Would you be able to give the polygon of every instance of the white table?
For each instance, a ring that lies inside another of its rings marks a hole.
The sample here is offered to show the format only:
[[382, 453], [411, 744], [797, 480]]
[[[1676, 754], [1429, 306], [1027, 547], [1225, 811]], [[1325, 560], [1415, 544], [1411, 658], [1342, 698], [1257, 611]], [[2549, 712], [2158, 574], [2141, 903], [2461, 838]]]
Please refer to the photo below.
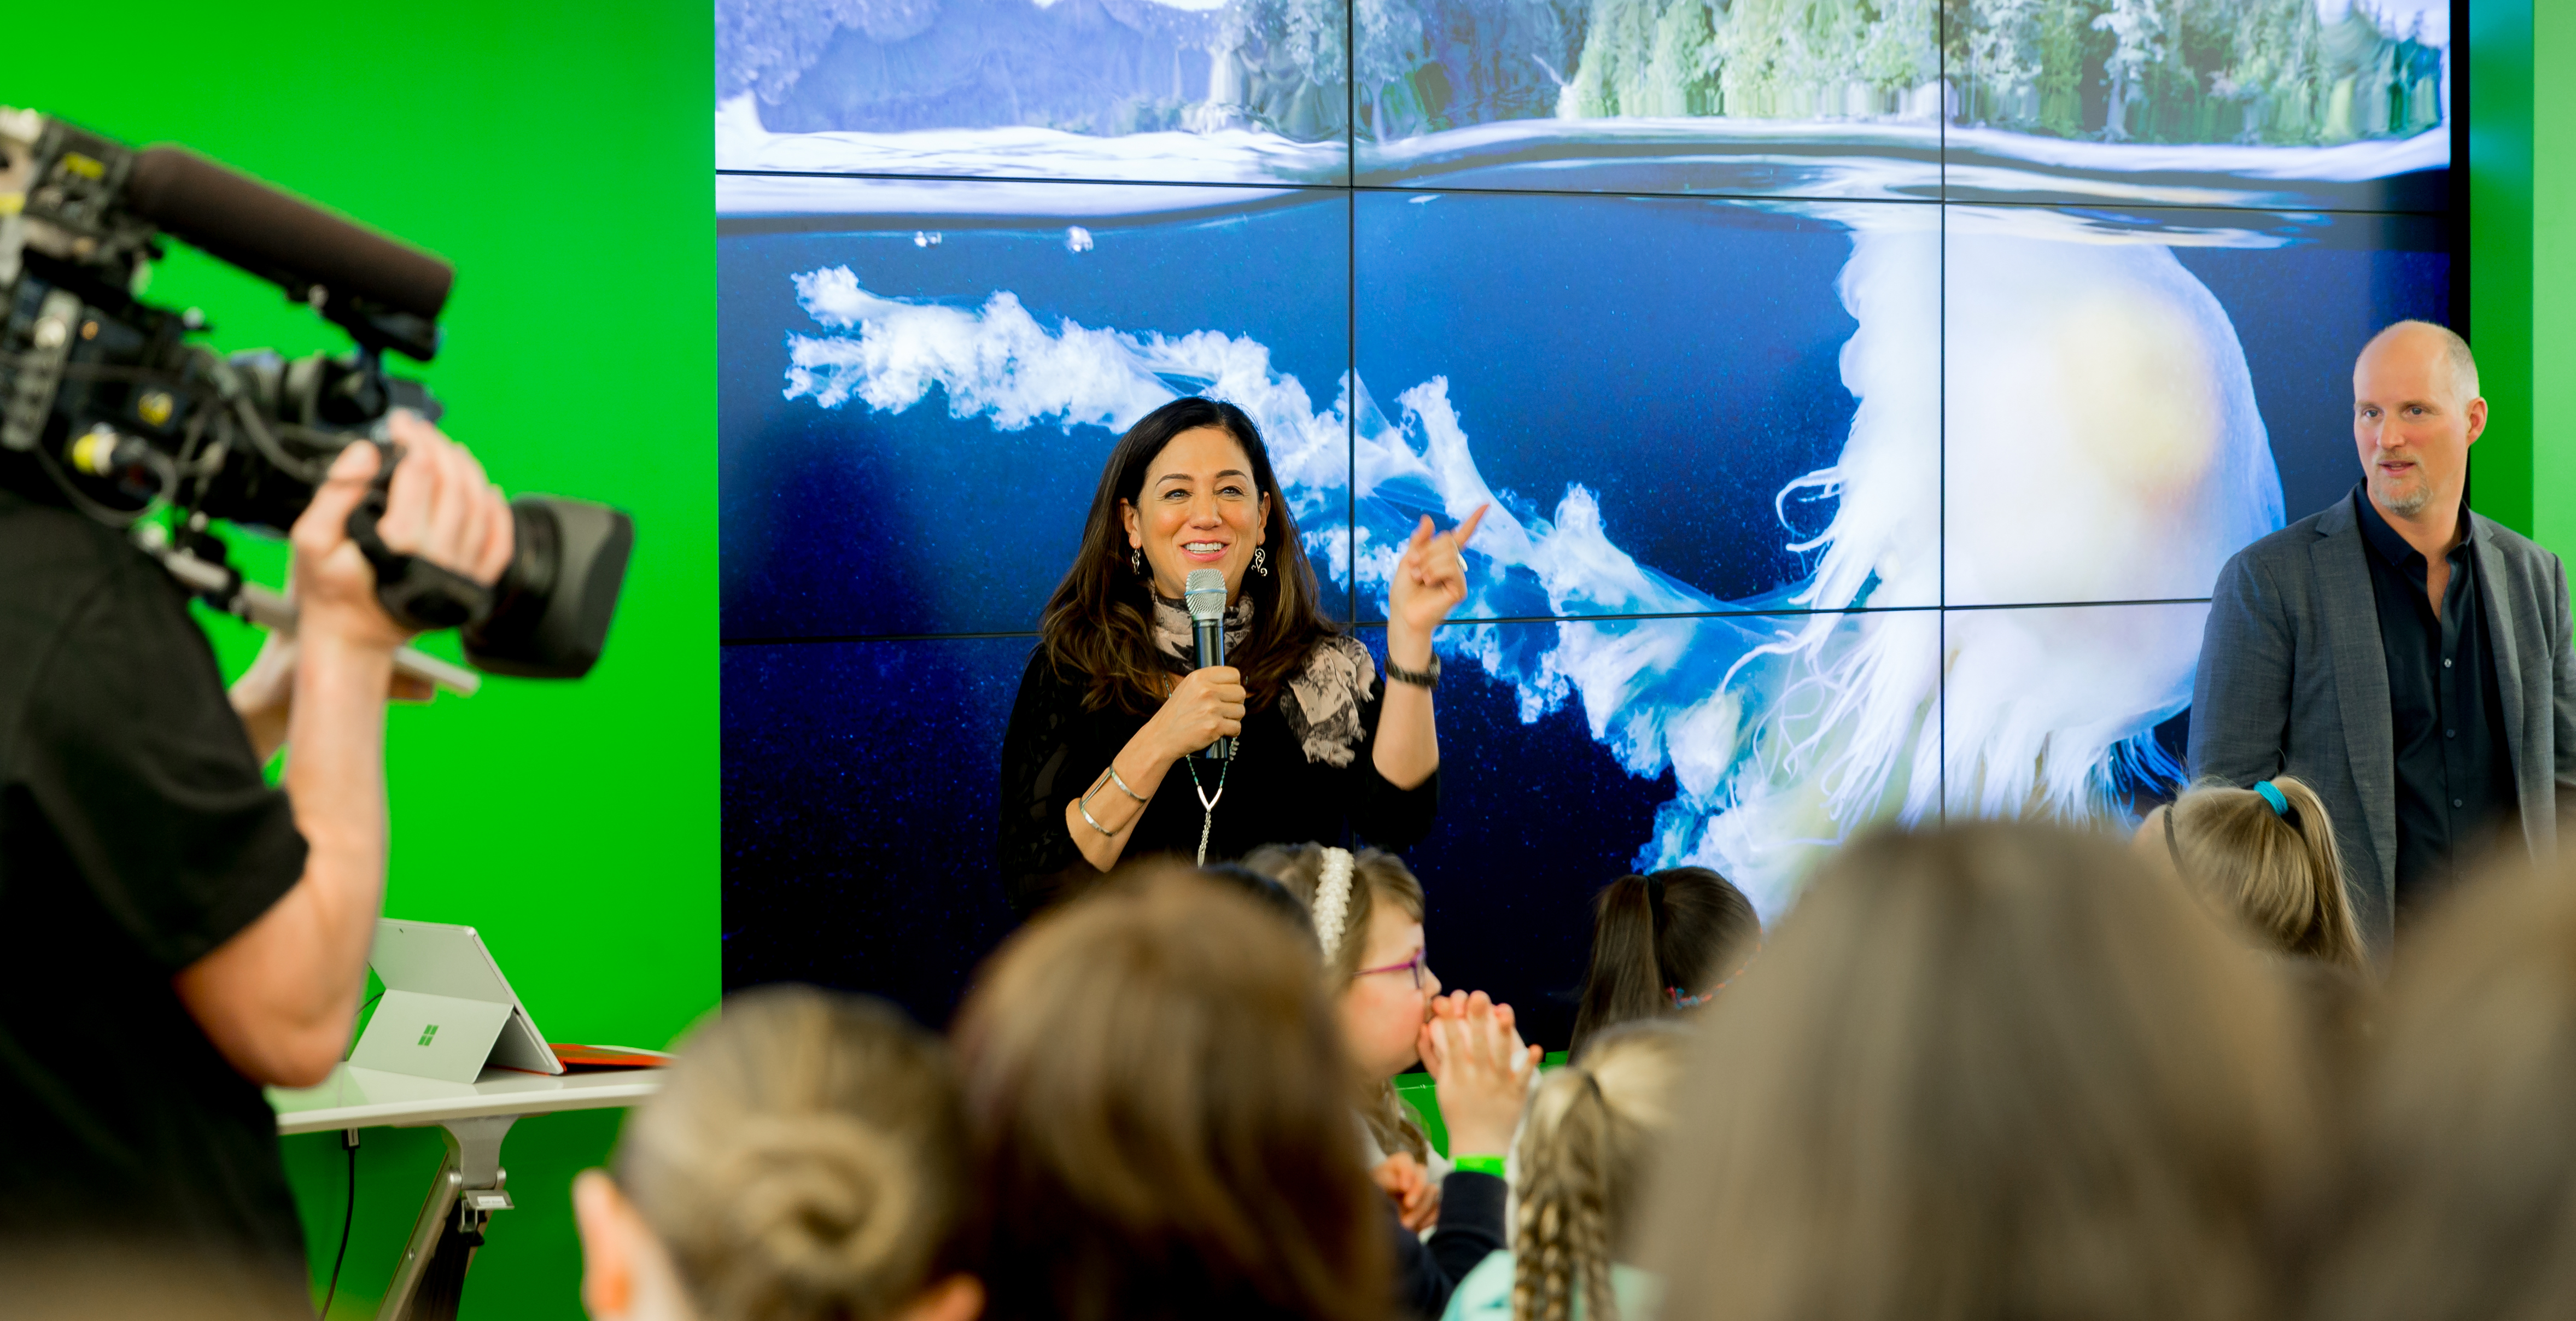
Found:
[[267, 1090], [282, 1135], [389, 1126], [439, 1126], [446, 1140], [447, 1155], [425, 1201], [404, 1256], [377, 1314], [380, 1321], [453, 1321], [472, 1247], [478, 1247], [490, 1212], [511, 1207], [499, 1158], [501, 1144], [514, 1120], [529, 1115], [629, 1106], [659, 1090], [661, 1069], [591, 1070], [551, 1076], [487, 1067], [474, 1083], [450, 1083], [341, 1064], [317, 1087]]

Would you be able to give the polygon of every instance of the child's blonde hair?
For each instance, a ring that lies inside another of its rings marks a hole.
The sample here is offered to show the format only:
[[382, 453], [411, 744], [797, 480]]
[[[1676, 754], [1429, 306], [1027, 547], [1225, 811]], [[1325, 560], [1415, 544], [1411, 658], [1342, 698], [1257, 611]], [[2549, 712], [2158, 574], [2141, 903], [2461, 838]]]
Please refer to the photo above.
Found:
[[2285, 811], [2258, 790], [2211, 784], [2189, 789], [2170, 808], [2158, 808], [2148, 821], [2150, 856], [2158, 854], [2215, 905], [2234, 916], [2271, 948], [2357, 971], [2366, 969], [2366, 952], [2343, 883], [2341, 862], [2330, 816], [2318, 795], [2300, 780], [2285, 776], [2266, 782], [2281, 796]]
[[1546, 1074], [1535, 1088], [1516, 1147], [1513, 1321], [1570, 1321], [1580, 1288], [1585, 1314], [1596, 1321], [1617, 1321], [1617, 1304], [1609, 1282], [1614, 1248], [1624, 1239], [1649, 1154], [1671, 1125], [1673, 1091], [1691, 1033], [1679, 1022], [1644, 1020], [1613, 1026], [1592, 1037], [1576, 1062]]
[[953, 1253], [962, 1211], [965, 1143], [957, 1086], [944, 1046], [884, 1002], [797, 986], [776, 986], [729, 997], [718, 1016], [689, 1033], [658, 1094], [638, 1107], [621, 1134], [614, 1163], [616, 1181], [667, 1248], [700, 1314], [716, 1321], [863, 1321], [894, 1315], [917, 1297]]
[[[1414, 921], [1422, 921], [1427, 908], [1425, 890], [1399, 857], [1379, 850], [1365, 848], [1352, 851], [1353, 883], [1349, 888], [1348, 904], [1334, 948], [1321, 951], [1326, 994], [1337, 997], [1350, 987], [1358, 971], [1377, 902], [1392, 902]], [[1430, 1148], [1427, 1135], [1388, 1080], [1371, 1080], [1374, 1084], [1364, 1097], [1360, 1112], [1380, 1150], [1391, 1155], [1401, 1151], [1428, 1165]], [[1330, 850], [1321, 844], [1265, 845], [1243, 858], [1243, 866], [1280, 883], [1312, 914]]]

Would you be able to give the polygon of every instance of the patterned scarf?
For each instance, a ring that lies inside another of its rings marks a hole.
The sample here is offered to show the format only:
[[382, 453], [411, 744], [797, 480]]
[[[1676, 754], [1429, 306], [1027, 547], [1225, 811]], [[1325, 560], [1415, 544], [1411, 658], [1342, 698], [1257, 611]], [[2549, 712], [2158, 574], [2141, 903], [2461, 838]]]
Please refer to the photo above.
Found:
[[[1160, 597], [1158, 593], [1154, 596], [1153, 629], [1156, 646], [1168, 659], [1179, 662], [1183, 673], [1196, 666], [1196, 630], [1184, 602]], [[1253, 602], [1247, 593], [1227, 611], [1223, 629], [1227, 655], [1233, 655], [1249, 637], [1253, 615]]]
[[[1338, 767], [1350, 766], [1363, 733], [1362, 708], [1375, 691], [1376, 666], [1366, 646], [1353, 637], [1334, 635], [1319, 640], [1309, 652], [1305, 666], [1288, 680], [1282, 714], [1308, 760]], [[1157, 649], [1182, 673], [1196, 665], [1196, 633], [1184, 602], [1154, 596], [1153, 632]], [[1246, 594], [1229, 609], [1223, 629], [1229, 656], [1250, 637], [1254, 601]]]

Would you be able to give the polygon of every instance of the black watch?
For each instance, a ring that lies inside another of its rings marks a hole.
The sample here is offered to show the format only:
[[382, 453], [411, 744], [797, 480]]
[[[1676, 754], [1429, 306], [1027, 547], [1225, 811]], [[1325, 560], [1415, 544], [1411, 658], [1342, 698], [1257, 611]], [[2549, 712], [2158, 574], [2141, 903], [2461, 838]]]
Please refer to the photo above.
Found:
[[1390, 657], [1384, 668], [1388, 678], [1392, 681], [1434, 690], [1438, 686], [1441, 670], [1439, 659], [1435, 652], [1427, 671], [1414, 671], [1397, 666]]

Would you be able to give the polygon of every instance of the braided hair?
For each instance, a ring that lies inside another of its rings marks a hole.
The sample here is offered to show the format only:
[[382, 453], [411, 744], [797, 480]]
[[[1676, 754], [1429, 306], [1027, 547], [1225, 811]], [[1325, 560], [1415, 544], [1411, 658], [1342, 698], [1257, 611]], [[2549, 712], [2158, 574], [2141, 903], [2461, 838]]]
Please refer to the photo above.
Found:
[[1672, 1086], [1691, 1034], [1679, 1022], [1643, 1020], [1608, 1029], [1595, 1036], [1575, 1062], [1544, 1077], [1537, 1087], [1515, 1150], [1517, 1170], [1512, 1321], [1571, 1321], [1579, 1292], [1585, 1313], [1595, 1321], [1618, 1321], [1618, 1305], [1611, 1286], [1611, 1262], [1625, 1231], [1649, 1150], [1670, 1126]]

